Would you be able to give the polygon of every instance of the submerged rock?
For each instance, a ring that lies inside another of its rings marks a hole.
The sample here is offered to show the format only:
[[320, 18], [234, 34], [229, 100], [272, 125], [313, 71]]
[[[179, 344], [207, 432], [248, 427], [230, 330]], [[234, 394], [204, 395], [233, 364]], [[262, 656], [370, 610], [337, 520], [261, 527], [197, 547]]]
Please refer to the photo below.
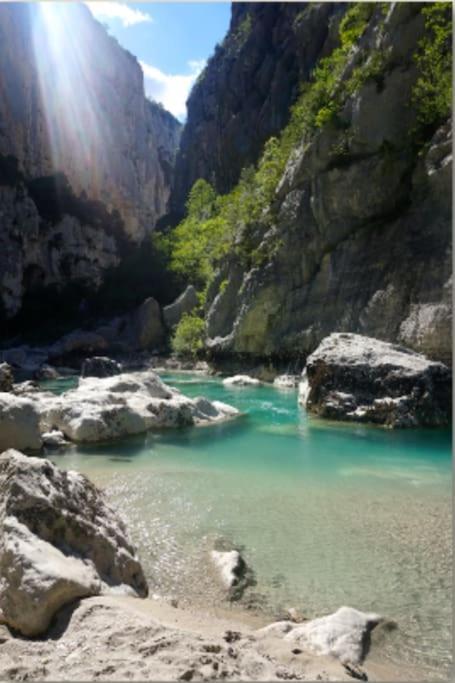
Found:
[[299, 401], [318, 416], [331, 419], [377, 423], [390, 427], [441, 426], [449, 424], [451, 413], [451, 373], [444, 364], [431, 361], [424, 356], [408, 349], [375, 339], [355, 334], [335, 333], [324, 339], [314, 353], [309, 356], [299, 391]]
[[163, 317], [166, 325], [170, 330], [177, 325], [185, 313], [190, 313], [198, 304], [198, 300], [197, 293], [193, 285], [188, 285], [184, 292], [171, 304], [163, 308]]
[[102, 356], [93, 356], [95, 357], [88, 358], [83, 361], [81, 372], [81, 377], [96, 377], [100, 378], [112, 376], [122, 373], [122, 368], [121, 364], [110, 358]]
[[251, 377], [247, 375], [239, 375], [241, 374], [226, 378], [222, 381], [225, 386], [259, 386], [261, 383], [261, 381], [255, 378]]
[[35, 636], [45, 632], [54, 614], [64, 605], [76, 599], [107, 592], [121, 592], [142, 597], [149, 593], [141, 566], [131, 545], [124, 525], [115, 512], [106, 504], [103, 494], [84, 476], [71, 471], [65, 473], [47, 460], [25, 456], [11, 448], [0, 455], [0, 612], [2, 621], [27, 636]]
[[253, 573], [238, 550], [233, 549], [231, 550], [211, 550], [211, 557], [212, 561], [219, 573], [220, 579], [224, 587], [227, 591], [230, 600], [237, 600], [241, 598], [246, 588], [255, 583]]

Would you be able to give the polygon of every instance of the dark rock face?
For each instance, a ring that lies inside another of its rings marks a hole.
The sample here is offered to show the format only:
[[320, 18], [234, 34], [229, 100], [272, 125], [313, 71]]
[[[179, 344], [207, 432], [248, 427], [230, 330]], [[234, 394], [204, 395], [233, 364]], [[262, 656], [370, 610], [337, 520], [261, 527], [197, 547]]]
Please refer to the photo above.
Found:
[[309, 356], [299, 389], [300, 401], [311, 412], [321, 417], [338, 420], [375, 423], [390, 427], [447, 426], [451, 419], [451, 373], [444, 364], [430, 361], [423, 356], [403, 347], [355, 334], [335, 333], [323, 340], [314, 353]]
[[[13, 3], [0, 6], [0, 71], [2, 75], [0, 105], [0, 208], [2, 219], [0, 239], [0, 307], [8, 319], [20, 311], [26, 296], [46, 288], [80, 287], [89, 292], [101, 284], [106, 270], [118, 267], [127, 250], [140, 243], [166, 211], [172, 170], [181, 126], [169, 113], [145, 98], [142, 71], [136, 59], [117, 44], [83, 5], [56, 6], [48, 10], [40, 6]], [[48, 20], [52, 21], [53, 39], [47, 34]]]
[[28, 636], [35, 636], [45, 632], [52, 618], [59, 608], [75, 599], [108, 592], [111, 587], [143, 598], [149, 593], [140, 563], [128, 538], [124, 524], [105, 502], [103, 494], [85, 477], [75, 472], [63, 472], [47, 460], [29, 457], [11, 448], [0, 456], [0, 525], [1, 529], [0, 546], [0, 608], [4, 622]]
[[83, 377], [96, 377], [100, 378], [113, 376], [122, 372], [122, 368], [121, 364], [107, 357], [99, 356], [85, 359], [82, 364], [81, 375]]
[[303, 362], [325, 336], [336, 330], [363, 334], [403, 344], [446, 363], [451, 364], [451, 223], [452, 133], [450, 120], [430, 135], [418, 154], [409, 139], [416, 115], [412, 102], [412, 89], [417, 77], [412, 57], [421, 38], [423, 27], [419, 6], [403, 3], [391, 6], [380, 31], [373, 18], [365, 36], [364, 49], [377, 45], [387, 59], [380, 84], [369, 80], [349, 97], [340, 115], [341, 125], [324, 127], [292, 154], [277, 189], [271, 222], [255, 226], [255, 247], [273, 255], [260, 265], [248, 267], [234, 254], [225, 260], [208, 294], [206, 317], [209, 349], [215, 359], [228, 356], [268, 358]]
[[241, 3], [233, 3], [230, 30], [223, 43], [217, 47], [205, 70], [193, 88], [188, 101], [188, 119], [184, 128], [177, 158], [170, 206], [178, 214], [182, 214], [189, 190], [197, 179], [205, 178], [221, 193], [231, 189], [238, 179], [242, 168], [256, 162], [266, 139], [280, 131], [288, 120], [290, 106], [298, 96], [300, 80], [307, 79], [317, 59], [331, 41], [330, 23], [346, 9], [342, 3]]

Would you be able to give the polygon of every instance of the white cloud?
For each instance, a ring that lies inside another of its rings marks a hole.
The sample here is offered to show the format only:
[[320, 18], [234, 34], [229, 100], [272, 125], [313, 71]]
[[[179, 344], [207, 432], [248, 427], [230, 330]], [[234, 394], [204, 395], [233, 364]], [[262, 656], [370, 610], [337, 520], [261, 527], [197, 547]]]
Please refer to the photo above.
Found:
[[99, 2], [87, 2], [85, 3], [89, 8], [95, 18], [99, 20], [116, 19], [120, 20], [124, 27], [128, 27], [140, 23], [154, 21], [150, 15], [139, 10], [131, 7], [126, 4], [119, 2], [97, 1]]
[[159, 102], [177, 118], [181, 120], [186, 117], [186, 100], [195, 81], [205, 66], [205, 60], [192, 60], [187, 63], [190, 71], [188, 74], [168, 74], [155, 67], [144, 62], [140, 61], [144, 74], [145, 91], [148, 96]]

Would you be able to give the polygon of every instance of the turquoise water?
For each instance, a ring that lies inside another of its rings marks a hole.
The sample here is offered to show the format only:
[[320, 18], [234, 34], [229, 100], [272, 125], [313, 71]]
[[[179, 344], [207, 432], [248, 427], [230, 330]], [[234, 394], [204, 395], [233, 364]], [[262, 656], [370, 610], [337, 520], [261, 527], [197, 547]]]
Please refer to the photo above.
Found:
[[[154, 592], [175, 596], [182, 602], [219, 604], [222, 598], [207, 556], [216, 538], [223, 537], [242, 547], [245, 558], [255, 571], [258, 584], [245, 595], [245, 605], [273, 616], [290, 605], [298, 608], [307, 616], [319, 615], [345, 604], [369, 611], [376, 611], [396, 621], [399, 628], [385, 643], [385, 655], [393, 661], [418, 665], [425, 679], [447, 677], [451, 650], [451, 551], [451, 434], [437, 430], [389, 431], [370, 427], [323, 422], [311, 418], [298, 406], [296, 392], [266, 386], [255, 388], [225, 388], [219, 379], [180, 374], [162, 376], [164, 380], [190, 396], [201, 395], [233, 404], [245, 414], [239, 420], [221, 425], [135, 437], [115, 445], [79, 448], [53, 458], [59, 465], [84, 472], [104, 488], [127, 522]], [[71, 385], [71, 379], [52, 386], [53, 390]]]

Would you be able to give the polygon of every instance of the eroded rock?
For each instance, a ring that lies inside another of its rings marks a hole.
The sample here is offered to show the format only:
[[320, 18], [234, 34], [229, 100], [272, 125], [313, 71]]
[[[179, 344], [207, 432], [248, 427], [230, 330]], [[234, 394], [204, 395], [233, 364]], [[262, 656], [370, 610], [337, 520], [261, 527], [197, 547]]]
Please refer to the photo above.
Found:
[[449, 424], [451, 413], [451, 373], [444, 364], [431, 361], [424, 356], [408, 349], [375, 339], [354, 334], [334, 333], [324, 339], [314, 353], [308, 357], [299, 392], [299, 400], [309, 410], [319, 416], [331, 419], [377, 423], [390, 427], [441, 426]]
[[166, 325], [170, 330], [177, 325], [185, 313], [190, 313], [198, 304], [198, 300], [197, 293], [193, 285], [188, 285], [184, 292], [171, 304], [163, 308], [163, 317]]
[[112, 591], [145, 597], [148, 592], [146, 580], [123, 523], [115, 512], [106, 504], [103, 494], [84, 476], [74, 472], [60, 470], [48, 460], [25, 456], [11, 448], [0, 455], [0, 608], [2, 621], [27, 636], [35, 636], [45, 632], [57, 610], [75, 599]]

